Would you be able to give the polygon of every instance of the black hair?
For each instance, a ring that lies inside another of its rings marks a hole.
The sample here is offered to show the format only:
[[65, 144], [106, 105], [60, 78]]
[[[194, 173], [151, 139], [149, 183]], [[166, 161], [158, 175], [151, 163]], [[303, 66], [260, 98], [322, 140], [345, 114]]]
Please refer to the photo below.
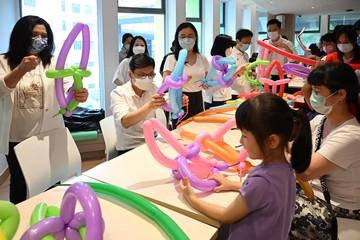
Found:
[[358, 80], [356, 75], [354, 71], [348, 64], [336, 62], [330, 62], [325, 64], [314, 69], [309, 75], [307, 80], [310, 85], [315, 86], [325, 86], [333, 93], [341, 89], [345, 90], [346, 94], [346, 102], [349, 106], [353, 105], [355, 107], [356, 113], [355, 117], [360, 124], [360, 109], [358, 99], [359, 91], [360, 89]]
[[139, 53], [141, 54], [137, 54], [132, 57], [129, 63], [129, 69], [133, 72], [137, 69], [141, 68], [145, 68], [149, 66], [153, 66], [151, 67], [155, 68], [155, 62], [153, 58], [152, 58], [148, 55], [144, 53]]
[[211, 56], [219, 55], [223, 57], [226, 57], [225, 53], [228, 48], [232, 47], [232, 37], [228, 35], [224, 34], [220, 34], [215, 37], [211, 50]]
[[21, 62], [24, 57], [30, 55], [30, 50], [32, 46], [32, 40], [33, 36], [32, 31], [36, 25], [44, 25], [47, 33], [47, 45], [42, 51], [38, 53], [38, 56], [41, 60], [44, 67], [50, 64], [52, 55], [55, 49], [53, 33], [49, 24], [43, 19], [37, 16], [30, 15], [20, 18], [15, 25], [11, 33], [9, 41], [9, 46], [8, 50], [5, 54], [5, 60], [6, 58], [11, 70], [15, 69]]
[[275, 18], [276, 19], [272, 19], [267, 22], [267, 27], [270, 25], [276, 24], [279, 28], [281, 28], [281, 24], [282, 24], [279, 20]]
[[178, 59], [178, 57], [179, 53], [182, 48], [179, 43], [178, 36], [181, 30], [185, 29], [186, 28], [190, 28], [194, 31], [195, 35], [196, 38], [195, 43], [193, 50], [194, 53], [199, 53], [198, 42], [198, 35], [197, 31], [195, 27], [192, 23], [188, 22], [184, 22], [180, 24], [179, 25], [176, 30], [174, 38], [175, 43], [174, 48], [174, 52], [176, 60]]
[[241, 130], [246, 130], [252, 133], [254, 136], [258, 145], [265, 156], [266, 142], [271, 134], [277, 134], [280, 138], [279, 146], [286, 150], [288, 150], [289, 141], [293, 141], [290, 153], [291, 153], [290, 162], [294, 170], [298, 173], [300, 173], [306, 170], [310, 164], [312, 152], [312, 142], [310, 124], [306, 115], [301, 111], [291, 110], [287, 103], [280, 97], [274, 94], [268, 93], [264, 93], [248, 99], [239, 106], [235, 115], [237, 127]]
[[354, 28], [355, 26], [356, 31], [360, 31], [360, 19], [358, 20], [354, 23]]
[[124, 35], [123, 33], [122, 40], [123, 45], [124, 44], [126, 40], [130, 37], [133, 38], [133, 35], [130, 33], [125, 33]]
[[[336, 37], [337, 43], [340, 37], [340, 36], [345, 35], [347, 39], [353, 46], [353, 50], [354, 54], [353, 61], [357, 61], [360, 60], [360, 48], [358, 44], [357, 43], [357, 39], [358, 35], [354, 26], [352, 25], [343, 25], [343, 26], [339, 28], [337, 32]], [[338, 48], [338, 59], [343, 60], [344, 53], [342, 53]]]
[[336, 44], [336, 35], [333, 33], [327, 33], [323, 35], [322, 35], [320, 39], [320, 43], [325, 42], [332, 42]]
[[126, 57], [127, 58], [131, 57], [135, 55], [133, 51], [133, 48], [136, 40], [139, 39], [143, 41], [145, 45], [145, 51], [144, 53], [148, 55], [149, 55], [148, 50], [147, 43], [145, 39], [141, 36], [137, 36], [133, 37], [130, 43], [129, 49]]
[[246, 29], [239, 29], [236, 34], [236, 39], [240, 41], [241, 41], [242, 38], [247, 37], [253, 37], [253, 33], [250, 30]]

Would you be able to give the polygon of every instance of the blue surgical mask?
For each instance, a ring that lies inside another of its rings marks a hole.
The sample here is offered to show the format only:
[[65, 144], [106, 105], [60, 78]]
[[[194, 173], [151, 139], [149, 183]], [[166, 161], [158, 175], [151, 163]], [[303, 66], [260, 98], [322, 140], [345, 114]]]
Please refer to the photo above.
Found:
[[250, 45], [251, 44], [245, 44], [243, 42], [241, 48], [240, 46], [241, 51], [245, 52], [247, 49], [248, 51], [248, 49]]
[[47, 42], [47, 38], [33, 38], [32, 41], [32, 46], [30, 51], [32, 54], [36, 54], [40, 52], [48, 46]]
[[326, 97], [320, 96], [322, 95], [317, 95], [313, 90], [312, 93], [310, 97], [310, 103], [312, 108], [317, 112], [321, 114], [327, 115], [331, 112], [333, 107], [337, 102], [332, 105], [328, 106], [325, 105], [328, 98], [329, 98], [337, 93], [339, 91], [337, 91]]

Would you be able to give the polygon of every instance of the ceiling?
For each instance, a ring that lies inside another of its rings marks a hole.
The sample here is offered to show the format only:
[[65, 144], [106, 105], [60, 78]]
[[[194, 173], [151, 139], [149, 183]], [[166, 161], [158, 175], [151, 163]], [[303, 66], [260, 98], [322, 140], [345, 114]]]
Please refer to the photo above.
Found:
[[338, 14], [342, 14], [346, 13], [350, 9], [354, 10], [347, 13], [351, 13], [360, 12], [360, 0], [251, 0], [259, 6], [267, 10], [270, 14], [275, 15], [284, 14], [307, 15], [321, 15]]

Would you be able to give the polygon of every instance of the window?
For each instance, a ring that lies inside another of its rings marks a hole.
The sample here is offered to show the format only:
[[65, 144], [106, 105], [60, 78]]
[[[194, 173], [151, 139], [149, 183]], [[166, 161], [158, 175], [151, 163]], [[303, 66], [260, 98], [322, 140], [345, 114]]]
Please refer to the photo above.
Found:
[[36, 3], [35, 4], [35, 0], [25, 0], [24, 3], [25, 6], [28, 7], [35, 7]]
[[[88, 101], [79, 105], [83, 107], [96, 108], [100, 108], [99, 66], [98, 44], [97, 23], [97, 0], [80, 1], [83, 5], [79, 4], [77, 0], [66, 0], [67, 4], [73, 8], [66, 11], [65, 4], [65, 0], [52, 0], [52, 7], [49, 9], [49, 0], [36, 0], [35, 6], [31, 7], [25, 5], [25, 0], [21, 0], [22, 4], [21, 12], [23, 16], [28, 15], [38, 15], [45, 19], [50, 25], [54, 34], [56, 47], [54, 55], [58, 56], [65, 40], [68, 36], [73, 27], [78, 22], [75, 20], [81, 19], [81, 22], [89, 24], [91, 42], [90, 45], [90, 51], [89, 62], [87, 67], [91, 72], [91, 76], [83, 79], [83, 86], [88, 89], [89, 93]], [[69, 52], [66, 59], [65, 68], [73, 66], [78, 66], [81, 58], [82, 37], [80, 33]], [[80, 7], [84, 7], [86, 6], [91, 6], [93, 10], [92, 11], [91, 16], [80, 13]], [[59, 12], [62, 12], [63, 18], [58, 16]], [[73, 12], [75, 6], [78, 12]], [[92, 87], [88, 88], [90, 84]], [[67, 29], [67, 23], [69, 26]]]
[[340, 14], [330, 15], [329, 18], [329, 31], [333, 31], [335, 26], [338, 25], [353, 25], [359, 18], [360, 20], [360, 13], [353, 13], [349, 14]]
[[225, 34], [225, 25], [226, 9], [226, 2], [220, 2], [220, 32], [221, 34]]
[[93, 8], [91, 7], [93, 6], [85, 6], [85, 14], [88, 15], [92, 15]]
[[320, 31], [320, 16], [316, 15], [310, 15], [306, 16], [296, 16], [295, 21], [295, 39], [294, 44], [297, 51], [298, 55], [305, 55], [304, 51], [301, 47], [299, 43], [296, 39], [296, 36], [301, 32], [304, 27], [305, 29], [303, 33], [300, 37], [300, 39], [305, 46], [305, 47], [309, 48], [310, 44], [314, 43], [318, 45], [321, 36]]
[[202, 45], [201, 47], [202, 39], [202, 16], [201, 11], [202, 7], [201, 4], [201, 0], [186, 0], [186, 21], [191, 22], [195, 27], [197, 31], [198, 35], [198, 44], [199, 50], [201, 53]]
[[[139, 35], [145, 38], [150, 56], [155, 59], [156, 67], [158, 69], [164, 55], [164, 38], [165, 40], [164, 31], [165, 28], [164, 23], [165, 5], [164, 0], [140, 0], [136, 1], [130, 0], [118, 0], [118, 13], [119, 51], [122, 46], [122, 35], [129, 32], [135, 36]], [[161, 84], [162, 79], [159, 73], [155, 78], [156, 84]]]
[[75, 13], [80, 13], [80, 4], [74, 3], [72, 5], [72, 12]]
[[[257, 12], [258, 22], [258, 40], [263, 40], [267, 38], [267, 23], [268, 19], [267, 14], [266, 12]], [[258, 46], [255, 40], [252, 41], [255, 42], [256, 46]], [[257, 49], [258, 49], [258, 47], [254, 48]]]

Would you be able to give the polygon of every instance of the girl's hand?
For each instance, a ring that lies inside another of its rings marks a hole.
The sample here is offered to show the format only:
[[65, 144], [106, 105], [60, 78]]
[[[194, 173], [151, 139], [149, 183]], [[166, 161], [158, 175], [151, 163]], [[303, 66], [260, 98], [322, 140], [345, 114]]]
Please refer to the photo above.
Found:
[[77, 102], [82, 103], [86, 102], [86, 101], [88, 97], [88, 90], [86, 88], [82, 88], [74, 92], [74, 98]]
[[235, 182], [231, 181], [226, 178], [221, 174], [219, 173], [217, 173], [212, 175], [208, 178], [217, 181], [220, 185], [214, 188], [214, 192], [227, 191], [239, 190], [241, 187], [241, 182]]
[[190, 183], [189, 179], [185, 179], [187, 178], [183, 179], [182, 179], [179, 184], [181, 191], [186, 200], [190, 202], [191, 200], [191, 198], [197, 198], [193, 189]]

